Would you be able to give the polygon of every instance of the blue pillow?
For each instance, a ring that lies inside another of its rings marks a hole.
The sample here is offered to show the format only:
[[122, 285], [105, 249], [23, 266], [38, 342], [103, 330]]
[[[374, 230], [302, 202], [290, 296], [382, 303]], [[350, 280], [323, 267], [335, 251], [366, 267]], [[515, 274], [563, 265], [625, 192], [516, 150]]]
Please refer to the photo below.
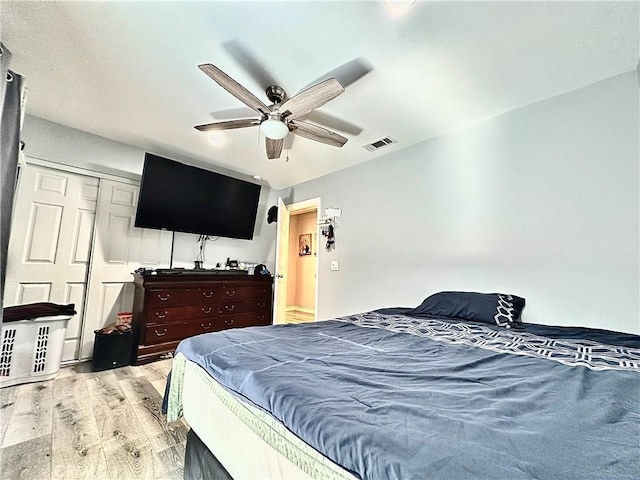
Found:
[[440, 292], [427, 297], [412, 313], [431, 316], [466, 320], [492, 324], [508, 328], [515, 324], [521, 323], [521, 317], [525, 304], [525, 299], [511, 294], [493, 293], [488, 294], [472, 292]]

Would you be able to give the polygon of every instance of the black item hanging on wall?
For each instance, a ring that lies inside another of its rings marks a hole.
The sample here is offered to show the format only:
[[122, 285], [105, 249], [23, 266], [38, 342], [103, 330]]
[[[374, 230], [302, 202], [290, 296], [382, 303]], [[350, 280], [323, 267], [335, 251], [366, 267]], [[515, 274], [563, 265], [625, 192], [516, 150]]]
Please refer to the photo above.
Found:
[[269, 208], [267, 218], [267, 223], [270, 224], [276, 222], [277, 222], [278, 212], [278, 208], [275, 204]]
[[335, 234], [333, 225], [329, 224], [327, 227], [322, 230], [322, 234], [327, 238], [326, 243], [326, 251], [329, 252], [335, 248]]

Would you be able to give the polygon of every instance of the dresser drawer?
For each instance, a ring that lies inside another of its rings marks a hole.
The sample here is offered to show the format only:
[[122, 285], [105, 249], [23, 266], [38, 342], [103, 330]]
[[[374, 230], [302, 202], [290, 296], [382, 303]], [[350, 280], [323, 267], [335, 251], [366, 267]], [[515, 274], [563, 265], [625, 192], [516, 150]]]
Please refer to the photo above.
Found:
[[218, 331], [226, 328], [223, 320], [218, 318], [214, 318], [210, 319], [205, 319], [194, 321], [189, 322], [190, 335], [196, 335]]
[[202, 303], [212, 300], [216, 297], [216, 293], [215, 288], [204, 288], [182, 289], [175, 288], [173, 289], [151, 289], [148, 294], [147, 307], [150, 308], [177, 305], [186, 305]]
[[259, 299], [257, 300], [253, 299], [250, 300], [221, 301], [219, 305], [219, 313], [221, 316], [228, 315], [233, 315], [243, 313], [268, 311], [269, 303], [266, 299]]
[[150, 309], [145, 312], [145, 318], [146, 324], [156, 324], [180, 321], [187, 321], [193, 319], [204, 319], [218, 316], [218, 303], [211, 303], [211, 304], [189, 305]]
[[224, 300], [231, 299], [264, 298], [268, 297], [271, 291], [270, 287], [259, 285], [252, 285], [248, 286], [236, 285], [230, 284], [232, 285], [223, 285], [219, 294], [219, 299]]
[[172, 323], [167, 323], [152, 325], [147, 325], [144, 330], [144, 344], [149, 345], [169, 342], [172, 341], [180, 340], [190, 335], [189, 326], [186, 322], [174, 322]]
[[222, 325], [224, 329], [240, 327], [256, 326], [267, 325], [271, 325], [271, 319], [268, 312], [260, 312], [256, 313], [249, 313], [238, 315], [229, 315], [219, 319], [218, 322]]

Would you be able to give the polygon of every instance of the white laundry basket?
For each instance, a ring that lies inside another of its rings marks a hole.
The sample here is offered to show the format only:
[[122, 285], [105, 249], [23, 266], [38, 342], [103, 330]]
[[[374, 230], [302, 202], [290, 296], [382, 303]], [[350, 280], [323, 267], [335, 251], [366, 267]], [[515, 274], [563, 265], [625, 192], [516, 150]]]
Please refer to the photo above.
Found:
[[2, 328], [2, 347], [0, 353], [0, 387], [8, 386], [51, 379], [55, 377], [60, 368], [67, 325], [72, 315], [58, 315], [3, 323]]

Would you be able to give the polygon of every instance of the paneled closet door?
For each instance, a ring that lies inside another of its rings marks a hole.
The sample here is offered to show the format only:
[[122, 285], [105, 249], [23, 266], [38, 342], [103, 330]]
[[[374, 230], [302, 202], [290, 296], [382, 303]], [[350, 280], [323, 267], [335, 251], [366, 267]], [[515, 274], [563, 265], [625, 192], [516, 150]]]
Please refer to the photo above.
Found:
[[135, 228], [134, 223], [139, 189], [138, 185], [105, 179], [101, 179], [96, 218], [96, 229], [94, 237], [86, 310], [86, 317], [82, 340], [81, 359], [88, 359], [93, 355], [94, 330], [115, 322], [118, 311], [131, 311], [133, 304], [133, 279], [132, 272], [139, 267], [156, 268], [169, 266], [171, 251], [171, 233], [166, 231]]
[[63, 361], [78, 358], [83, 316], [83, 308], [98, 192], [99, 179], [92, 177], [27, 164], [21, 170], [15, 201], [8, 254], [4, 302], [5, 306], [38, 302], [51, 302], [61, 304], [74, 303], [78, 313], [68, 324], [63, 352]]

